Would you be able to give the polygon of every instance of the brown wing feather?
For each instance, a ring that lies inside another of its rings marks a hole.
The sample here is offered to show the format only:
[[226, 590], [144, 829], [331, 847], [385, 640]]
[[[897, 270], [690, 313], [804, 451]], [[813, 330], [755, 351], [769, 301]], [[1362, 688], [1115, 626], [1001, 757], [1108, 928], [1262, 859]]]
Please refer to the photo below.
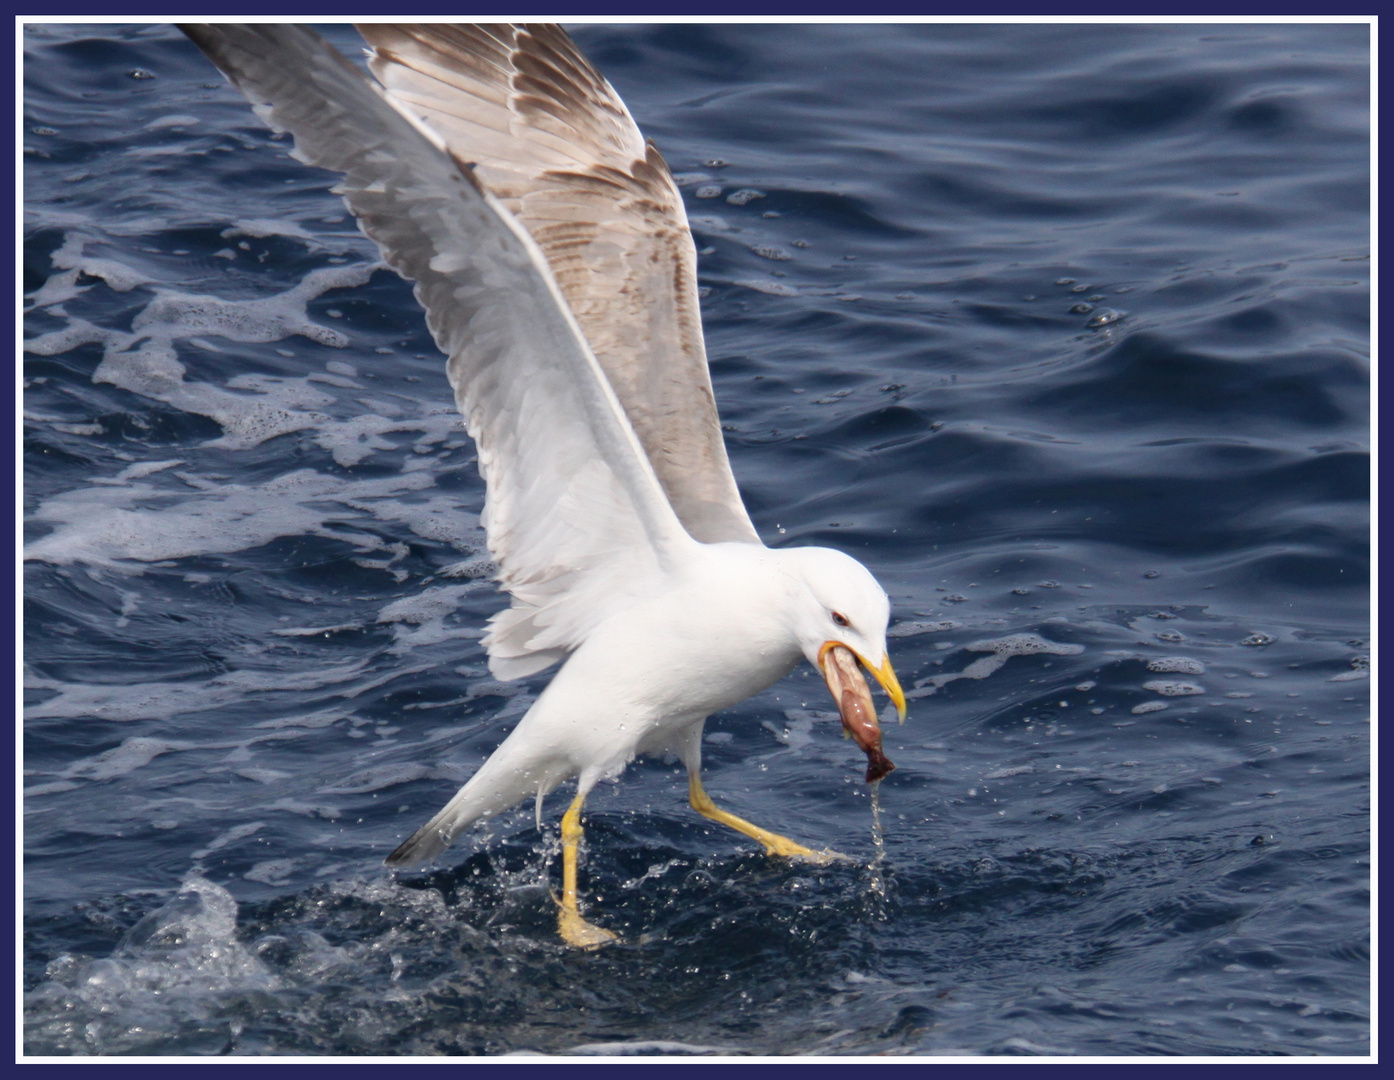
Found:
[[358, 28], [371, 47], [369, 65], [395, 105], [423, 121], [441, 136], [456, 159], [474, 164], [476, 177], [517, 216], [545, 254], [558, 285], [617, 394], [681, 522], [698, 540], [759, 542], [737, 491], [724, 447], [707, 365], [696, 288], [696, 255], [681, 197], [658, 150], [645, 141], [618, 95], [558, 26], [364, 24]]

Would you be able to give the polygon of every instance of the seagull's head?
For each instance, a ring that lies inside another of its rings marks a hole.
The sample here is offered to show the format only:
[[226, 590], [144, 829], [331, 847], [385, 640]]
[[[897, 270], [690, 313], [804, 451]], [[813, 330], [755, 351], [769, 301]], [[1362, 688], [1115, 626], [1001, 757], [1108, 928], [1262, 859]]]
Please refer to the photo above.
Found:
[[821, 668], [823, 652], [830, 646], [841, 645], [849, 649], [874, 673], [887, 666], [886, 633], [890, 612], [889, 599], [870, 572], [858, 561], [840, 551], [819, 547], [784, 548], [780, 554], [795, 576], [795, 628], [802, 651], [810, 662]]
[[891, 664], [885, 640], [891, 608], [888, 597], [866, 568], [848, 555], [825, 547], [783, 549], [780, 554], [795, 579], [794, 629], [804, 656], [822, 673], [837, 703], [844, 727], [872, 760], [867, 779], [878, 778], [893, 767], [881, 754], [879, 729], [869, 689], [858, 667], [859, 661], [878, 681], [896, 707], [901, 723], [906, 717], [906, 699]]

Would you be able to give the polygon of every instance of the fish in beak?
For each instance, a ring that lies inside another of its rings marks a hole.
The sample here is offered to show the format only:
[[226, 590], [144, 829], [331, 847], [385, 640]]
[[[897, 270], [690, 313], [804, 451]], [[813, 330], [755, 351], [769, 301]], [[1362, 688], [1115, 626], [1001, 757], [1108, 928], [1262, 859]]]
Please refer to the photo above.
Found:
[[[878, 781], [896, 767], [882, 752], [882, 737], [877, 714], [868, 685], [860, 669], [858, 655], [845, 645], [831, 641], [824, 644], [818, 656], [823, 675], [838, 707], [845, 734], [853, 738], [868, 757], [867, 782]], [[879, 670], [867, 665], [896, 705], [902, 722], [905, 715], [905, 699], [888, 658]]]

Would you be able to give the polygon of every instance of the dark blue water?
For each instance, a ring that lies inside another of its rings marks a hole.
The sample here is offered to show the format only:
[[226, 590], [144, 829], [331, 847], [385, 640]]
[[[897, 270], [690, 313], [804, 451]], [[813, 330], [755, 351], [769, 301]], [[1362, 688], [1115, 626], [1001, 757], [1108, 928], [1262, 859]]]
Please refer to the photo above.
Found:
[[689, 812], [678, 766], [642, 760], [590, 799], [583, 881], [596, 918], [626, 940], [593, 955], [571, 952], [554, 937], [555, 827], [568, 791], [550, 797], [540, 834], [527, 807], [459, 841], [431, 871], [390, 877], [381, 858], [454, 793], [547, 681], [492, 682], [477, 638], [502, 600], [488, 581], [477, 517], [483, 490], [419, 310], [329, 192], [334, 177], [300, 166], [182, 36], [162, 26], [26, 28], [26, 356], [26, 1044], [29, 1054], [415, 1054], [586, 1053], [1156, 1055], [1363, 1055], [1369, 1050], [1368, 31], [1363, 25], [577, 26], [575, 34], [679, 174], [699, 243], [709, 355], [736, 476], [769, 543], [836, 545], [869, 564], [894, 598], [892, 656], [912, 699], [909, 723], [886, 729], [885, 864], [873, 869], [871, 808], [860, 761], [811, 668], [707, 724], [707, 785], [720, 803], [767, 826], [861, 860], [825, 868], [787, 865]]

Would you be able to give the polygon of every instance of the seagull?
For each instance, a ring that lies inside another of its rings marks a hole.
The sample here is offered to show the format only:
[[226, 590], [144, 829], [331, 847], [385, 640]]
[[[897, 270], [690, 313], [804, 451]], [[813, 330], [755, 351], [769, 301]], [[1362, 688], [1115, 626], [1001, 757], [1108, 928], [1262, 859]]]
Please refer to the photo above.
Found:
[[641, 754], [676, 755], [686, 766], [691, 807], [757, 841], [772, 856], [819, 861], [834, 858], [717, 808], [701, 783], [701, 740], [705, 718], [771, 686], [805, 660], [823, 672], [846, 729], [867, 754], [869, 782], [890, 771], [863, 666], [879, 682], [905, 721], [905, 699], [886, 651], [889, 599], [868, 570], [844, 553], [822, 547], [767, 548], [744, 509], [724, 448], [700, 327], [695, 248], [678, 188], [658, 149], [645, 140], [620, 97], [558, 25], [365, 24], [369, 78], [310, 29], [291, 25], [189, 24], [181, 28], [275, 129], [293, 134], [295, 158], [344, 175], [337, 189], [388, 265], [414, 284], [487, 483], [482, 525], [510, 606], [492, 617], [484, 640], [492, 675], [507, 681], [561, 667], [512, 732], [443, 809], [386, 858], [389, 868], [434, 858], [466, 827], [534, 796], [540, 821], [543, 796], [575, 777], [576, 795], [562, 818], [563, 889], [558, 901], [558, 934], [571, 946], [590, 950], [617, 938], [581, 914], [577, 884], [582, 807], [589, 791]]

